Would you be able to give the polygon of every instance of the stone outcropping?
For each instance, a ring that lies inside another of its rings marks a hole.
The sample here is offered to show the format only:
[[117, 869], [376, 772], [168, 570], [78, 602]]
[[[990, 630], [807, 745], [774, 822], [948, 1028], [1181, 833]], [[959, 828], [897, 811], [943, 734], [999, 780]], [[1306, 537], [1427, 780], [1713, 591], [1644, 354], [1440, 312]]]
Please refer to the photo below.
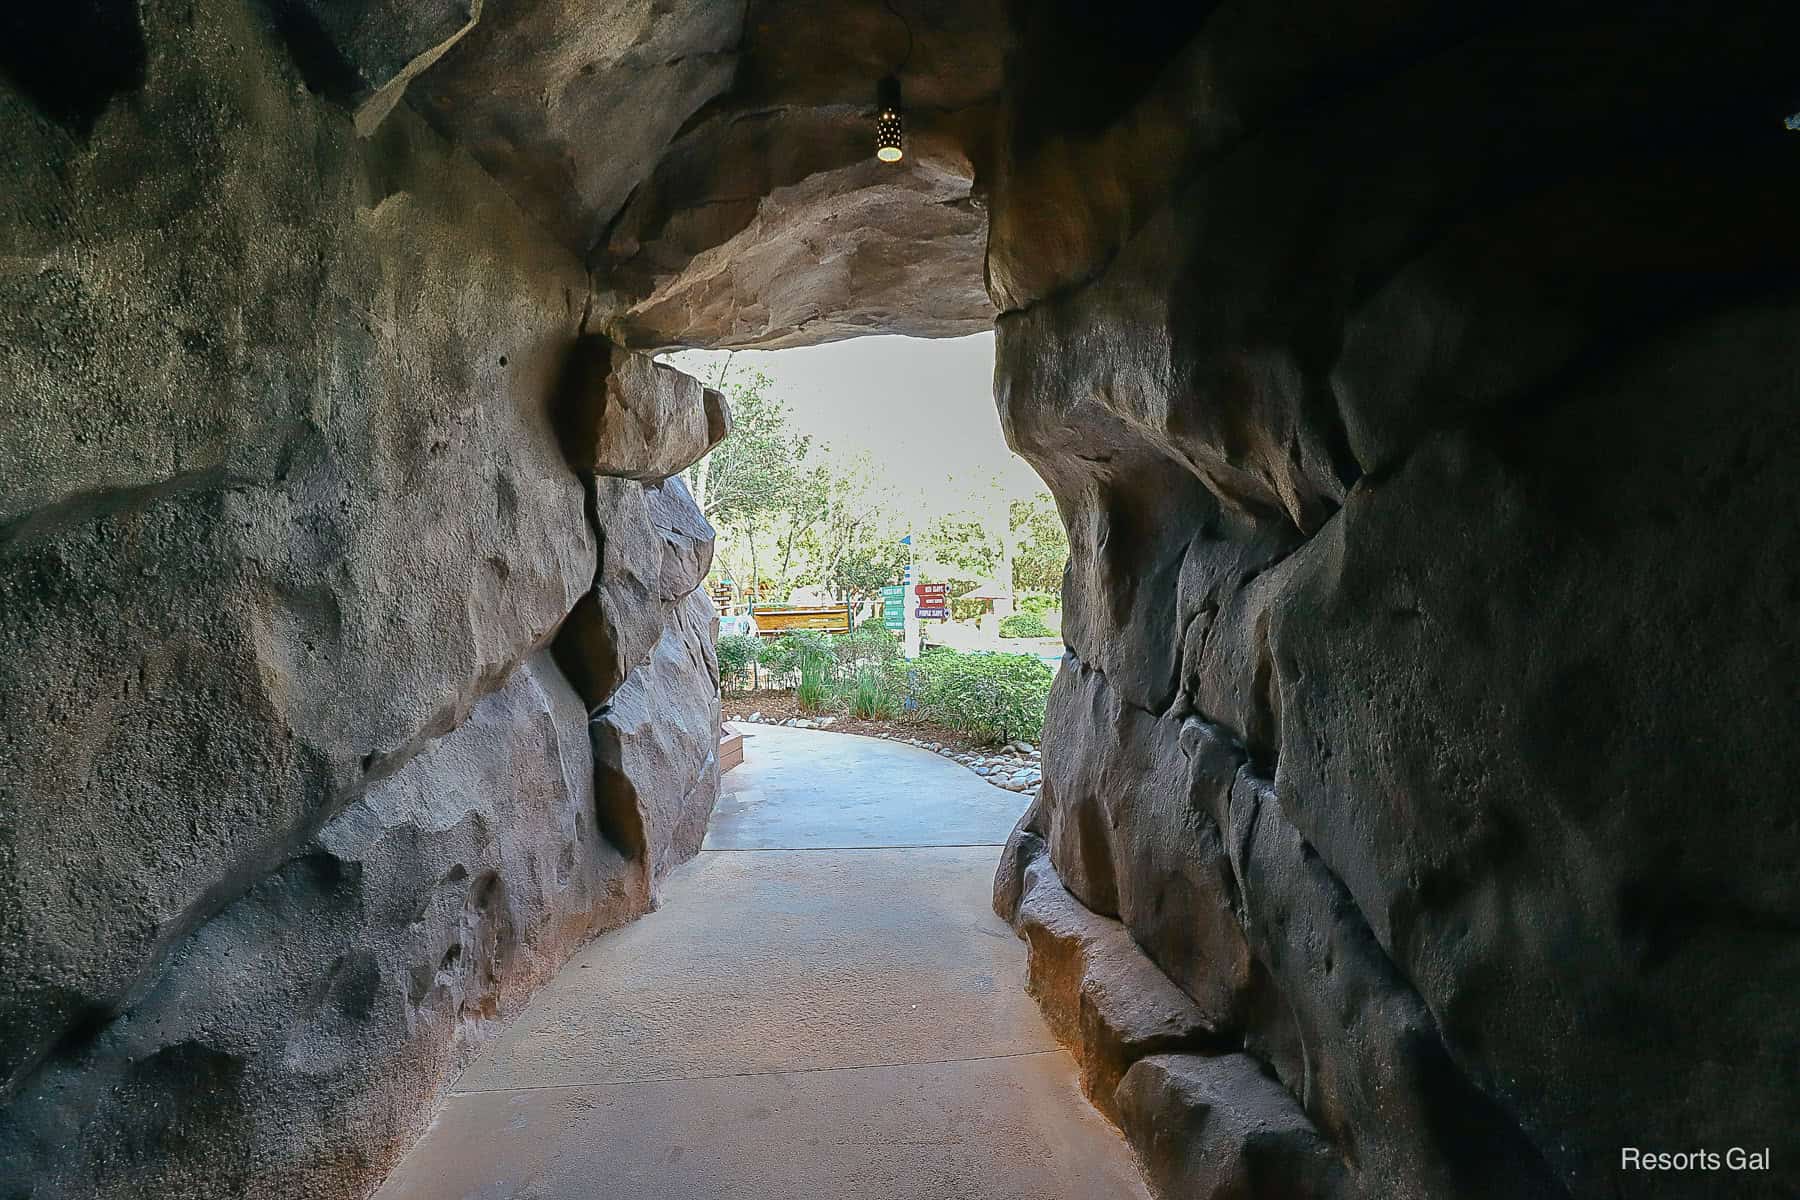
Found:
[[1227, 1015], [1206, 1012], [1142, 954], [1121, 922], [1092, 912], [1066, 890], [1050, 865], [1042, 838], [1029, 832], [1010, 840], [996, 882], [995, 909], [1013, 923], [1029, 946], [1029, 984], [1060, 1040], [1070, 1046], [1078, 1060], [1084, 1090], [1097, 1107], [1117, 1121], [1117, 1090], [1129, 1066], [1148, 1055], [1216, 1046], [1221, 1030], [1229, 1027]]
[[[1233, 1055], [1177, 1064], [1079, 1019], [1091, 988], [1040, 990], [1058, 1030], [1128, 1083], [1105, 1098], [1166, 1195], [1461, 1197], [1782, 1195], [1794, 1180], [1720, 1172], [1622, 1178], [1619, 1147], [1767, 1145], [1800, 1161], [1787, 1104], [1800, 1029], [1781, 998], [1800, 986], [1794, 823], [1795, 623], [1800, 240], [1776, 198], [1800, 195], [1784, 44], [1797, 20], [1774, 6], [1580, 13], [1482, 5], [1293, 9], [1252, 3], [1196, 7], [1120, 60], [1075, 6], [1032, 6], [1008, 83], [987, 272], [1000, 317], [996, 395], [1009, 440], [1048, 480], [1072, 534], [1063, 626], [1070, 649], [1050, 701], [1043, 790], [1002, 866], [996, 905], [1048, 959], [1034, 896], [1065, 888], [1210, 1015]], [[1019, 859], [1047, 863], [1021, 894]], [[1322, 1145], [1343, 1178], [1318, 1183]], [[1117, 37], [1150, 6], [1122, 5]]]
[[647, 355], [630, 352], [595, 334], [577, 340], [566, 365], [558, 416], [564, 448], [572, 467], [582, 473], [658, 483], [694, 464], [730, 432], [730, 415], [722, 394], [686, 374]]
[[589, 935], [643, 911], [641, 874], [598, 830], [585, 709], [542, 651], [476, 704], [468, 720], [379, 783], [177, 945], [147, 993], [73, 1055], [58, 1057], [32, 1077], [0, 1123], [11, 1169], [45, 1195], [358, 1194], [394, 1147], [404, 1148], [442, 1087]]
[[[520, 204], [595, 271], [594, 324], [630, 347], [800, 345], [877, 332], [941, 336], [989, 329], [994, 311], [981, 283], [986, 220], [979, 203], [1010, 32], [1002, 0], [910, 0], [896, 9], [882, 0], [803, 0], [747, 5], [738, 0], [604, 0], [596, 4], [536, 3], [488, 4], [476, 26], [407, 92], [422, 114], [502, 181]], [[896, 168], [872, 160], [874, 81], [895, 70], [905, 86], [909, 156]]]
[[721, 727], [716, 653], [717, 615], [705, 591], [693, 591], [677, 605], [647, 661], [630, 673], [616, 693], [593, 715], [591, 729], [596, 770], [596, 796], [602, 823], [644, 869], [646, 886], [651, 888], [672, 867], [698, 852], [719, 787], [717, 752]]
[[[435, 1098], [484, 1040], [585, 938], [648, 910], [656, 875], [695, 850], [716, 790], [717, 677], [700, 584], [712, 537], [678, 480], [640, 485], [629, 530], [601, 520], [558, 435], [589, 284], [581, 262], [543, 233], [492, 178], [402, 104], [359, 137], [359, 113], [422, 54], [400, 37], [383, 66], [319, 89], [298, 15], [344, 7], [205, 1], [118, 11], [142, 56], [113, 100], [73, 109], [47, 74], [7, 72], [0, 89], [6, 203], [0, 213], [0, 754], [0, 1191], [29, 1196], [363, 1196], [429, 1118]], [[652, 621], [620, 676], [681, 716], [682, 737], [596, 764], [589, 710], [547, 648], [605, 568], [644, 581]], [[657, 367], [655, 395], [617, 397], [637, 411], [676, 392], [696, 402], [671, 449], [643, 426], [622, 443], [662, 472], [679, 470], [722, 436], [728, 417], [696, 384]], [[605, 825], [626, 790], [644, 832], [622, 846]], [[433, 14], [393, 5], [394, 30]]]

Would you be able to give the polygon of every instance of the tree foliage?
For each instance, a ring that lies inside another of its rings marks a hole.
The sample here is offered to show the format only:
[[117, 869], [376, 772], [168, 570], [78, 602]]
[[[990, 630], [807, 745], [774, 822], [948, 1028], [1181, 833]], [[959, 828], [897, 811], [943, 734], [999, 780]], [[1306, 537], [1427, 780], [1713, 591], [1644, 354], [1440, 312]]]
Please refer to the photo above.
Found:
[[744, 581], [762, 577], [767, 567], [758, 552], [770, 527], [783, 525], [806, 493], [805, 463], [813, 443], [810, 437], [791, 429], [787, 405], [769, 393], [773, 382], [760, 371], [728, 384], [724, 378], [727, 362], [716, 379], [727, 393], [733, 416], [733, 431], [687, 473], [689, 487], [704, 514], [720, 534], [715, 559], [724, 571]]
[[1029, 612], [1019, 612], [1004, 617], [999, 624], [999, 636], [1003, 638], [1036, 638], [1053, 636], [1054, 632], [1039, 615]]
[[1029, 499], [1013, 501], [1009, 508], [1009, 516], [1014, 545], [1012, 585], [1016, 591], [1056, 592], [1060, 590], [1069, 551], [1067, 533], [1054, 502], [1047, 493]]
[[744, 690], [749, 687], [751, 668], [757, 661], [760, 651], [759, 638], [753, 634], [738, 634], [721, 637], [716, 645], [722, 683], [725, 690]]
[[977, 515], [966, 511], [939, 519], [931, 525], [923, 537], [921, 548], [938, 566], [952, 570], [956, 579], [967, 578], [977, 584], [992, 578], [998, 571], [1002, 550], [1000, 544]]
[[[900, 539], [912, 532], [906, 511], [867, 456], [846, 461], [792, 428], [788, 406], [773, 394], [773, 382], [760, 371], [729, 380], [729, 361], [713, 380], [729, 394], [734, 418], [733, 433], [690, 471], [689, 481], [698, 503], [719, 534], [715, 558], [720, 573], [743, 585], [757, 579], [775, 600], [786, 600], [795, 588], [808, 587], [855, 606], [875, 597], [883, 586], [899, 582], [910, 556]], [[914, 543], [932, 579], [951, 583], [953, 597], [991, 579], [1007, 580], [1016, 591], [1059, 592], [1069, 543], [1049, 494], [1011, 500], [997, 478], [967, 494], [967, 507], [918, 530]]]

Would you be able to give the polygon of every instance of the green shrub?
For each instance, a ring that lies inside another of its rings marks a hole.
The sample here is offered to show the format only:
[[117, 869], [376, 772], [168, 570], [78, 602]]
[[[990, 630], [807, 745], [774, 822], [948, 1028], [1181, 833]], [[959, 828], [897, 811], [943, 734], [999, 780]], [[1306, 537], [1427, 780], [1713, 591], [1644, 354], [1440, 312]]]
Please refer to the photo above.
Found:
[[899, 704], [888, 672], [876, 667], [865, 667], [856, 673], [848, 695], [850, 714], [864, 720], [883, 720], [894, 716]]
[[1051, 612], [1061, 610], [1061, 597], [1057, 592], [1029, 591], [1018, 594], [1015, 601], [1018, 611], [1035, 615], [1043, 619]]
[[747, 690], [751, 667], [757, 662], [761, 646], [760, 640], [755, 634], [737, 634], [719, 638], [717, 652], [722, 684], [728, 690]]
[[999, 654], [959, 654], [951, 652], [922, 655], [908, 672], [909, 698], [925, 717], [992, 743], [1017, 739], [1035, 740], [1041, 735], [1052, 672], [1039, 658], [1029, 655]]
[[799, 652], [798, 674], [799, 678], [796, 695], [797, 702], [804, 712], [819, 712], [834, 695], [835, 663], [829, 644], [822, 646], [807, 646]]
[[999, 635], [1003, 638], [1028, 638], [1053, 636], [1054, 632], [1038, 614], [1030, 612], [1020, 612], [1007, 616], [999, 622]]
[[788, 633], [762, 644], [758, 660], [778, 686], [792, 686], [800, 673], [802, 659], [808, 654], [832, 655], [831, 638], [819, 631], [797, 631]]
[[902, 651], [896, 635], [878, 623], [866, 622], [851, 633], [840, 635], [832, 639], [831, 646], [838, 667], [847, 680], [856, 679], [866, 667], [883, 668], [897, 658]]

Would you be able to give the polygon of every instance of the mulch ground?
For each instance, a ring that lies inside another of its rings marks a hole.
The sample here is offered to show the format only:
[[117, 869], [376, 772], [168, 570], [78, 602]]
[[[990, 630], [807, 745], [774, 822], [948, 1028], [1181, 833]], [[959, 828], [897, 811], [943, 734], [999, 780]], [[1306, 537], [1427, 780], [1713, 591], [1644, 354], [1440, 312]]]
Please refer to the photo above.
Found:
[[808, 712], [801, 709], [792, 691], [761, 690], [744, 694], [727, 694], [723, 700], [724, 720], [746, 720], [751, 714], [760, 712], [765, 722], [776, 723], [789, 718], [817, 719], [828, 716], [837, 718], [825, 732], [834, 732], [878, 736], [923, 738], [964, 752], [994, 754], [999, 748], [979, 742], [960, 732], [929, 721], [901, 716], [886, 720], [862, 720], [840, 709], [829, 708], [821, 712]]

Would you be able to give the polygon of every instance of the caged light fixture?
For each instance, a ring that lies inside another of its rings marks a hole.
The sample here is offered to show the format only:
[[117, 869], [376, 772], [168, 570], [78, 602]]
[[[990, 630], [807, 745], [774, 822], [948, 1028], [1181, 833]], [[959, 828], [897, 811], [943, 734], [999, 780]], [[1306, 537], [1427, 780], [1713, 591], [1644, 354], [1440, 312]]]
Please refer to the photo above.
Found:
[[895, 71], [881, 79], [877, 87], [876, 122], [876, 157], [883, 163], [898, 163], [904, 158], [904, 121], [901, 86], [899, 75], [910, 59], [914, 45], [914, 35], [910, 24], [890, 0], [884, 0], [884, 4], [905, 29], [907, 36], [907, 50]]

